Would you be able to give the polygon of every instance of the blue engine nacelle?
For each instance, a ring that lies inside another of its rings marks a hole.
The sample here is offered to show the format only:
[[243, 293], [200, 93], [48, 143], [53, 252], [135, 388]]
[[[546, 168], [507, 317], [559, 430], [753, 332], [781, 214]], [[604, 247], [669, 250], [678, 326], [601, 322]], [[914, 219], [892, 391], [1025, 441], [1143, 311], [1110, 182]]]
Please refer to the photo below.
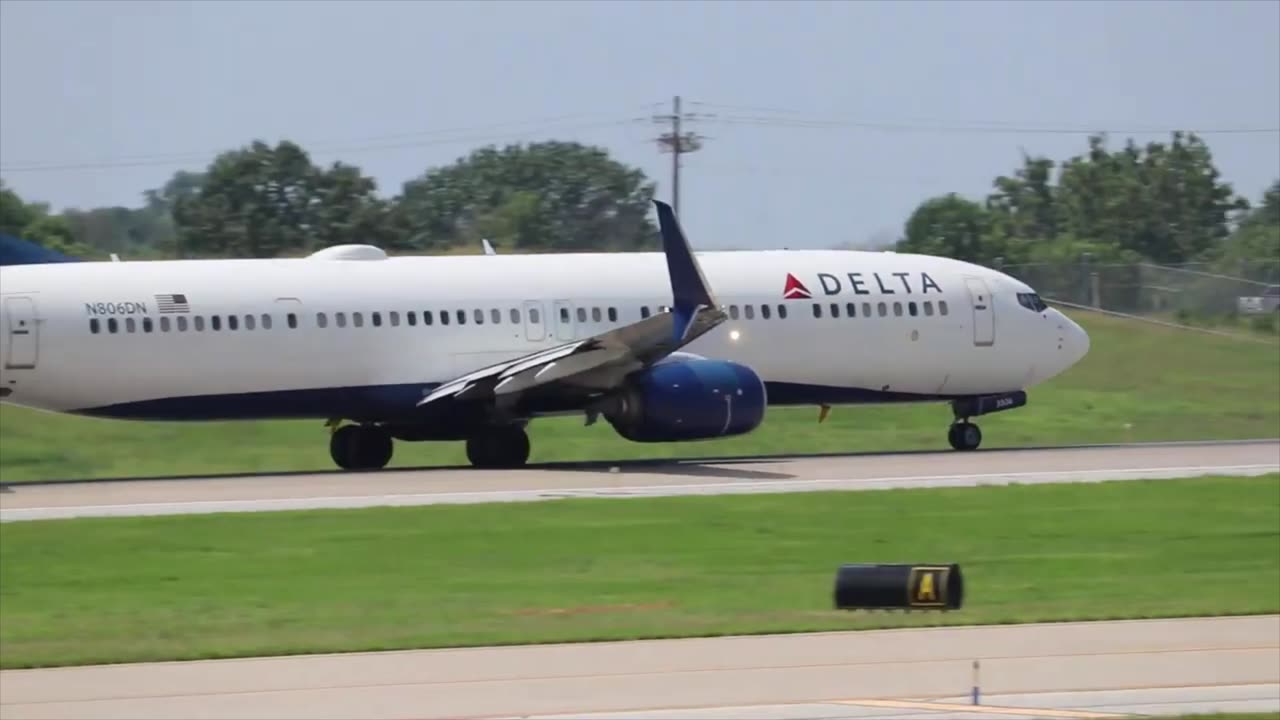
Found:
[[745, 434], [757, 428], [763, 420], [767, 405], [766, 389], [761, 379], [751, 368], [731, 362], [702, 359], [681, 360], [658, 364], [632, 376], [623, 390], [614, 397], [612, 407], [604, 412], [605, 417], [622, 437], [635, 442], [666, 442], [706, 439]]

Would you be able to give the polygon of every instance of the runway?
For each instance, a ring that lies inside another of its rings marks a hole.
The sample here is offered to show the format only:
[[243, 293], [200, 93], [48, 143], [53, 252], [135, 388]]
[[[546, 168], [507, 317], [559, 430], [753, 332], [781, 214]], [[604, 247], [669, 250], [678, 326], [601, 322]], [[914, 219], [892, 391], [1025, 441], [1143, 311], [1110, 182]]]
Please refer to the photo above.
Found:
[[[505, 718], [541, 716], [734, 719], [757, 718], [1113, 717], [1126, 712], [1167, 713], [1207, 709], [1280, 709], [1280, 616], [924, 629], [352, 654], [14, 671], [0, 672], [0, 718], [134, 718]], [[980, 661], [981, 715], [970, 715], [974, 660]]]
[[512, 471], [484, 471], [467, 469], [391, 470], [374, 473], [328, 473], [127, 481], [8, 485], [0, 496], [0, 522], [85, 517], [131, 516], [493, 502], [529, 502], [578, 497], [611, 498], [962, 486], [1019, 483], [1088, 482], [1211, 475], [1254, 475], [1280, 471], [1280, 440], [1228, 443], [1175, 443], [1044, 449], [866, 454], [812, 457], [621, 463], [611, 468], [597, 464], [552, 465]]

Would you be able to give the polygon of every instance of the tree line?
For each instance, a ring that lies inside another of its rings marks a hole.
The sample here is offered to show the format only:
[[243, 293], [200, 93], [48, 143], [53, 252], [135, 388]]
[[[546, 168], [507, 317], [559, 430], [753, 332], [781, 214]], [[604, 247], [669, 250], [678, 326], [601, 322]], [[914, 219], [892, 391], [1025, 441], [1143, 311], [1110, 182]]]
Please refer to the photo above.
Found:
[[[333, 244], [357, 242], [379, 245], [394, 253], [477, 252], [482, 237], [500, 248], [518, 252], [639, 250], [659, 247], [649, 205], [657, 186], [642, 171], [616, 162], [601, 148], [560, 141], [482, 148], [406, 182], [397, 196], [380, 197], [376, 182], [354, 165], [338, 162], [321, 167], [296, 142], [255, 143], [220, 154], [201, 172], [178, 171], [163, 187], [145, 192], [143, 206], [51, 212], [46, 204], [25, 201], [0, 181], [0, 230], [78, 257], [103, 258], [112, 252], [131, 258], [296, 257]], [[1280, 178], [1270, 186], [1256, 208], [1221, 178], [1206, 144], [1194, 134], [1174, 133], [1170, 140], [1108, 150], [1105, 135], [1090, 136], [1086, 151], [1059, 163], [1042, 156], [1026, 156], [1012, 175], [996, 177], [985, 198], [969, 199], [953, 193], [924, 200], [906, 220], [896, 250], [940, 255], [986, 264], [1075, 262], [1086, 256], [1097, 262], [1204, 263], [1226, 267], [1238, 260], [1262, 260], [1280, 271]]]

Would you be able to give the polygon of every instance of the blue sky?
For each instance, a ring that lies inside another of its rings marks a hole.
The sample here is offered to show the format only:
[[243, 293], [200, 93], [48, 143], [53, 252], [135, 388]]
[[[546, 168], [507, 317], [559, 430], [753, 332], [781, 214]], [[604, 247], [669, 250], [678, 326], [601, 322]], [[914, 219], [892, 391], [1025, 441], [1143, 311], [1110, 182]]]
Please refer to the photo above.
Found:
[[[1225, 2], [787, 2], [493, 2], [293, 0], [92, 2], [3, 0], [0, 4], [0, 177], [26, 198], [64, 207], [140, 204], [142, 191], [159, 186], [177, 169], [201, 169], [216, 153], [257, 139], [299, 141], [322, 163], [342, 158], [375, 177], [386, 195], [432, 166], [448, 164], [480, 144], [568, 138], [598, 145], [658, 181], [659, 197], [669, 198], [670, 157], [657, 151], [655, 114], [669, 112], [672, 95], [682, 95], [687, 111], [705, 116], [687, 126], [707, 137], [703, 149], [685, 158], [681, 182], [681, 218], [696, 247], [824, 247], [894, 239], [919, 201], [948, 191], [982, 198], [995, 175], [1013, 172], [1023, 151], [1062, 160], [1084, 150], [1088, 129], [1110, 130], [1113, 141], [1166, 139], [1168, 129], [1271, 128], [1271, 133], [1205, 135], [1227, 180], [1254, 202], [1280, 169], [1280, 1]], [[967, 132], [972, 125], [997, 126], [999, 131]]]

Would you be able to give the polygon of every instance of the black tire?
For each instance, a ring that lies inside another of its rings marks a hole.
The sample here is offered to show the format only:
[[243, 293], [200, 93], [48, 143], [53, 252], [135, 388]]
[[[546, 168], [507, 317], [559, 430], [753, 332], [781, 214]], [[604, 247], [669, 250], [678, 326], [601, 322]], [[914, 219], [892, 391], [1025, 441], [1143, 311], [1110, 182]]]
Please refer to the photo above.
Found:
[[530, 441], [523, 428], [516, 426], [509, 426], [498, 428], [492, 428], [466, 439], [466, 454], [473, 467], [485, 469], [508, 469], [521, 467], [526, 464], [530, 453]]
[[376, 426], [347, 425], [340, 428], [332, 434], [330, 444], [331, 459], [343, 470], [374, 470], [384, 468], [392, 457], [394, 447], [392, 439], [386, 431]]
[[960, 451], [969, 451], [977, 449], [981, 445], [982, 435], [980, 429], [975, 423], [961, 422], [952, 425], [948, 433], [948, 439], [953, 449]]

